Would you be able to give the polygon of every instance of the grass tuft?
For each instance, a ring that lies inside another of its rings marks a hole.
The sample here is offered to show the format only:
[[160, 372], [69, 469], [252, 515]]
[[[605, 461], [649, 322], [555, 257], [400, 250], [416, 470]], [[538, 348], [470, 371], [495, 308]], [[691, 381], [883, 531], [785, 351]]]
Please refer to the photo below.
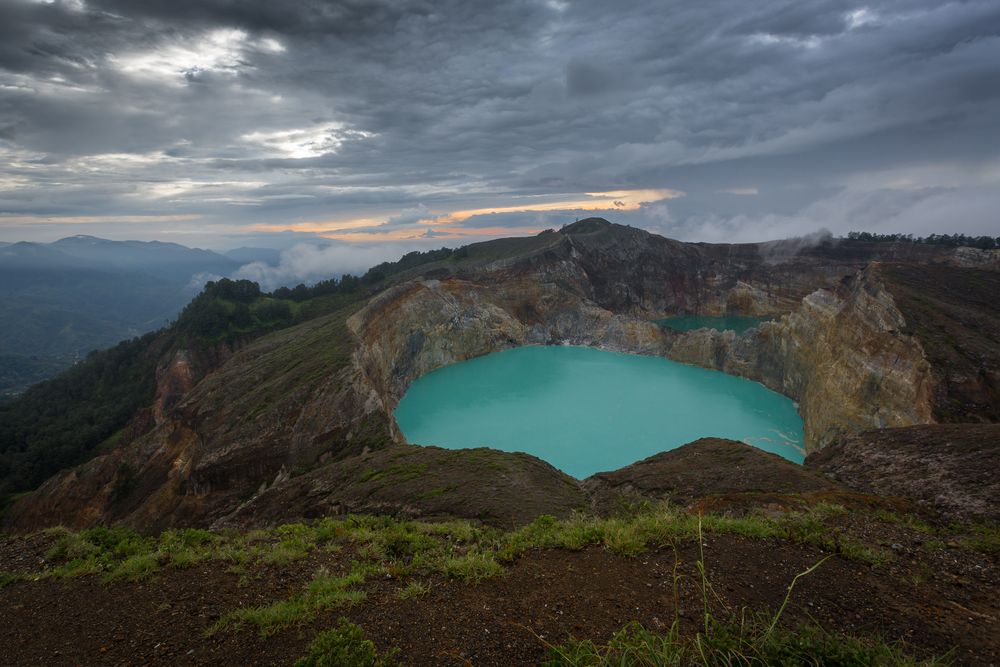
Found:
[[456, 578], [468, 582], [477, 582], [481, 580], [498, 576], [503, 573], [503, 568], [496, 560], [493, 554], [488, 552], [474, 551], [464, 555], [448, 558], [441, 564], [441, 572], [451, 578]]
[[113, 581], [122, 580], [134, 582], [151, 578], [159, 569], [159, 556], [155, 553], [144, 553], [131, 556], [126, 559], [105, 576], [105, 581]]
[[291, 625], [312, 620], [318, 612], [351, 605], [364, 601], [367, 595], [364, 591], [351, 588], [365, 583], [365, 575], [358, 569], [343, 577], [333, 577], [326, 569], [320, 569], [306, 586], [304, 591], [286, 600], [279, 601], [270, 605], [240, 608], [223, 616], [208, 632], [212, 634], [225, 628], [232, 628], [238, 630], [247, 625], [255, 626], [262, 637], [268, 637]]
[[379, 656], [373, 641], [365, 638], [360, 627], [350, 622], [345, 618], [340, 618], [338, 627], [319, 633], [309, 646], [307, 654], [295, 662], [295, 667], [389, 667], [396, 664], [395, 657], [398, 652], [395, 648]]
[[417, 599], [426, 595], [430, 589], [430, 585], [420, 581], [412, 580], [403, 588], [396, 593], [397, 599], [404, 600]]
[[964, 540], [964, 545], [981, 552], [991, 554], [1000, 554], [1000, 524], [989, 522], [981, 522], [971, 526], [971, 531], [972, 535]]

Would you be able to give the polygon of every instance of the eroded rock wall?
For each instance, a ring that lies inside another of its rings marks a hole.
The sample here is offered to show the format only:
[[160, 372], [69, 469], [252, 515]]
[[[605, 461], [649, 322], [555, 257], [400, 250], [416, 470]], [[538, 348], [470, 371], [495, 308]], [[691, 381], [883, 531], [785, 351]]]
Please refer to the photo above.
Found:
[[670, 335], [665, 353], [669, 358], [747, 377], [796, 400], [804, 423], [807, 451], [816, 451], [844, 432], [933, 422], [931, 367], [917, 338], [904, 333], [905, 319], [885, 285], [878, 264], [873, 264], [836, 290], [820, 289], [804, 298], [798, 310], [741, 335], [707, 329]]
[[599, 307], [586, 298], [553, 283], [539, 283], [532, 278], [483, 284], [460, 280], [425, 281], [406, 284], [379, 297], [349, 321], [360, 342], [356, 360], [390, 412], [413, 380], [438, 367], [504, 349], [529, 344], [569, 344], [595, 346], [622, 352], [657, 355], [753, 379], [797, 401], [805, 426], [807, 451], [815, 451], [843, 432], [933, 422], [930, 368], [918, 339], [904, 333], [905, 321], [883, 281], [878, 265], [874, 265], [836, 289], [819, 289], [805, 297], [795, 311], [743, 335], [706, 329], [684, 333], [665, 331], [644, 320]]

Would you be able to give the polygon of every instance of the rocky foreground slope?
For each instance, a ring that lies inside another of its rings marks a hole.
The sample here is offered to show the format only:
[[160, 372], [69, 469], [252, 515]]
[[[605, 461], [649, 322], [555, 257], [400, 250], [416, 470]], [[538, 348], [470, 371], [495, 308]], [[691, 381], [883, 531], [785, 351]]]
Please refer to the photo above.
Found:
[[[470, 246], [460, 255], [416, 267], [385, 282], [370, 299], [264, 337], [218, 357], [218, 367], [193, 373], [187, 350], [177, 350], [159, 368], [157, 398], [132, 439], [78, 467], [61, 473], [15, 504], [4, 521], [18, 530], [56, 523], [78, 526], [120, 521], [149, 530], [181, 525], [251, 524], [355, 509], [502, 520], [505, 510], [467, 501], [496, 489], [520, 489], [513, 496], [546, 498], [555, 514], [590, 501], [584, 485], [524, 456], [489, 454], [506, 473], [471, 477], [459, 454], [403, 447], [391, 411], [414, 378], [446, 364], [522, 344], [588, 344], [625, 352], [662, 355], [756, 379], [798, 401], [805, 422], [808, 450], [819, 450], [842, 435], [868, 429], [933, 423], [997, 420], [998, 310], [990, 298], [1000, 287], [995, 254], [912, 244], [830, 241], [734, 245], [685, 244], [594, 218], [528, 239], [509, 239]], [[705, 330], [682, 334], [657, 327], [650, 319], [685, 312], [704, 314], [738, 313], [778, 318], [743, 335]], [[406, 497], [386, 497], [377, 482], [398, 482]], [[434, 486], [407, 484], [426, 476]], [[460, 488], [466, 502], [447, 500]], [[523, 506], [525, 518], [543, 507]]]

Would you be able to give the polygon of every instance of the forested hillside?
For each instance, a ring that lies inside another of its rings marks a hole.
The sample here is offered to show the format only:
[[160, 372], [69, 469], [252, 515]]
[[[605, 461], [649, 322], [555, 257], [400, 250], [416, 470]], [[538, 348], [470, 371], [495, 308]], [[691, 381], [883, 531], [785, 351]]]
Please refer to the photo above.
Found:
[[0, 247], [0, 396], [17, 393], [85, 358], [89, 351], [105, 348], [165, 326], [197, 292], [200, 275], [225, 275], [239, 267], [236, 261], [209, 251], [193, 249], [171, 243], [105, 240], [87, 236], [74, 236], [49, 244], [20, 242]]
[[105, 449], [114, 447], [124, 428], [140, 409], [150, 404], [154, 396], [157, 367], [166, 362], [177, 348], [205, 354], [224, 345], [234, 349], [264, 334], [298, 324], [361, 302], [381, 287], [385, 280], [406, 270], [450, 257], [453, 251], [445, 249], [423, 253], [413, 252], [396, 262], [383, 263], [360, 278], [349, 274], [310, 286], [300, 285], [264, 293], [254, 281], [222, 279], [208, 282], [200, 294], [188, 303], [170, 326], [118, 344], [106, 350], [91, 352], [85, 359], [57, 377], [34, 386], [18, 396], [0, 402], [0, 507], [5, 497], [34, 488], [57, 471], [83, 462]]

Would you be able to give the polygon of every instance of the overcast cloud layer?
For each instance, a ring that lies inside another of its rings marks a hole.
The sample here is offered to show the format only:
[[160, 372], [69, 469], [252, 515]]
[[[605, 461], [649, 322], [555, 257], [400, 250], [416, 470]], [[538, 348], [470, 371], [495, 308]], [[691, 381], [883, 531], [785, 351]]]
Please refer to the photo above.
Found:
[[51, 239], [81, 232], [109, 237], [175, 240], [196, 246], [287, 245], [317, 235], [398, 255], [403, 248], [460, 244], [492, 236], [533, 233], [592, 213], [685, 240], [758, 240], [803, 234], [825, 227], [833, 231], [1000, 233], [1000, 3], [993, 0], [876, 2], [737, 0], [714, 2], [512, 0], [508, 1], [320, 0], [62, 0], [51, 2], [0, 0], [0, 240]]

